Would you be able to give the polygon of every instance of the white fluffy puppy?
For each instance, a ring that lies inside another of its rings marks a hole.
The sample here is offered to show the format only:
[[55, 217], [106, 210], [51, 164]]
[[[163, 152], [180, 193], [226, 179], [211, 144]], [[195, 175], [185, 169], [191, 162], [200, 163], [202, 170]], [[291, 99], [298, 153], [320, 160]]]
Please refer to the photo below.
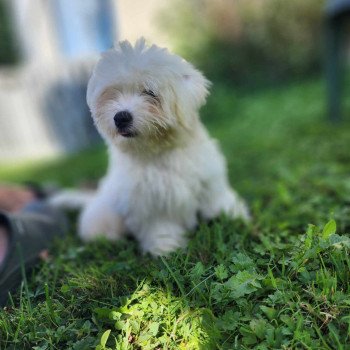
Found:
[[202, 74], [182, 58], [154, 45], [147, 47], [143, 38], [136, 42], [134, 47], [127, 41], [122, 42], [115, 48], [103, 54], [96, 66], [88, 85], [87, 99], [96, 127], [108, 145], [110, 161], [107, 174], [100, 184], [96, 195], [84, 209], [80, 217], [79, 230], [82, 239], [88, 241], [99, 235], [104, 235], [110, 239], [118, 239], [125, 233], [131, 233], [139, 242], [143, 251], [156, 255], [163, 255], [185, 245], [185, 232], [194, 228], [198, 221], [198, 216], [206, 220], [214, 218], [223, 212], [233, 218], [240, 217], [248, 220], [248, 211], [244, 203], [230, 187], [227, 177], [225, 161], [215, 141], [210, 137], [199, 119], [198, 110], [205, 102], [210, 84]]

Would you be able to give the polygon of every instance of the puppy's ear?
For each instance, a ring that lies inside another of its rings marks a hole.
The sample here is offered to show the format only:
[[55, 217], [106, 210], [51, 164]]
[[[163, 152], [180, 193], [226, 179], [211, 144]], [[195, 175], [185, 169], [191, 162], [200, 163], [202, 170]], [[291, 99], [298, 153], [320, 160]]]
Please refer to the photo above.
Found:
[[183, 73], [180, 78], [180, 82], [174, 91], [174, 95], [175, 97], [173, 107], [174, 113], [176, 116], [178, 123], [187, 129], [191, 129], [194, 120], [198, 118], [198, 109], [204, 104], [209, 93], [209, 88], [211, 84], [203, 75], [202, 73], [197, 70], [192, 66], [189, 66], [186, 72]]
[[191, 100], [195, 109], [199, 109], [205, 103], [206, 99], [209, 94], [209, 89], [211, 85], [210, 81], [206, 79], [202, 73], [194, 68], [187, 72], [182, 76], [185, 93]]

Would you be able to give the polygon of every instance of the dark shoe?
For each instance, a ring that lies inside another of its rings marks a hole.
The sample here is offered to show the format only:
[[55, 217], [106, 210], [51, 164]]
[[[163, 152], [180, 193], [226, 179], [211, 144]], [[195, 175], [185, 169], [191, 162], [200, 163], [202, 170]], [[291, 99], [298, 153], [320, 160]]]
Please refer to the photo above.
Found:
[[6, 227], [9, 237], [9, 242], [7, 252], [4, 260], [0, 267], [0, 306], [6, 302], [9, 292], [19, 285], [23, 277], [22, 268], [28, 269], [34, 266], [38, 262], [40, 253], [49, 248], [53, 240], [57, 237], [63, 237], [67, 231], [67, 221], [63, 213], [57, 210], [52, 208], [42, 201], [35, 201], [26, 206], [21, 212], [14, 214], [0, 212], [0, 225]]

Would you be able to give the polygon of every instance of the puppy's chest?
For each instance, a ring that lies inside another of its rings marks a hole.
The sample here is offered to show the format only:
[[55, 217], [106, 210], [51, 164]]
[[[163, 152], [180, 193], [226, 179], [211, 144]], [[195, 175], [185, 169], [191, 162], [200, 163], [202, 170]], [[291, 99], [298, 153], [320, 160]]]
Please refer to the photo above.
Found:
[[132, 211], [145, 211], [150, 210], [155, 211], [168, 211], [177, 210], [181, 208], [185, 209], [190, 204], [196, 206], [197, 199], [201, 190], [201, 178], [199, 170], [193, 162], [186, 162], [186, 158], [172, 163], [171, 161], [157, 162], [154, 164], [130, 164], [117, 170], [115, 174], [115, 180], [119, 179], [116, 192], [118, 205], [121, 210]]

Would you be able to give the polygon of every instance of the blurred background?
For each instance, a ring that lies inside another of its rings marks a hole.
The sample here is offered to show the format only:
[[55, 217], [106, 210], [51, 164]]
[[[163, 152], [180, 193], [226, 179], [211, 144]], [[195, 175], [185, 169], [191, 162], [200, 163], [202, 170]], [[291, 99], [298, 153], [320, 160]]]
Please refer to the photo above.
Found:
[[127, 38], [133, 41], [140, 36], [163, 43], [161, 32], [153, 22], [158, 10], [159, 1], [133, 1], [97, 0], [0, 0], [0, 157], [0, 161], [15, 161], [23, 159], [38, 159], [77, 151], [98, 142], [99, 138], [91, 122], [85, 100], [86, 85], [93, 66], [100, 53], [112, 47], [114, 42], [122, 38]]
[[[100, 139], [92, 123], [85, 100], [86, 85], [99, 53], [111, 47], [115, 41], [125, 39], [133, 41], [142, 35], [149, 41], [169, 48], [195, 64], [214, 84], [207, 104], [202, 111], [203, 120], [213, 135], [219, 139], [226, 155], [233, 178], [244, 191], [251, 192], [251, 174], [260, 174], [259, 192], [265, 175], [268, 179], [290, 172], [291, 166], [314, 163], [317, 168], [327, 156], [335, 156], [335, 148], [342, 159], [348, 159], [349, 110], [347, 63], [349, 59], [350, 0], [168, 0], [130, 1], [124, 0], [0, 0], [0, 179], [17, 181], [26, 178], [42, 179], [53, 178], [63, 183], [74, 184], [79, 178], [97, 178], [103, 174], [106, 164], [106, 156]], [[13, 170], [11, 163], [21, 165]]]

